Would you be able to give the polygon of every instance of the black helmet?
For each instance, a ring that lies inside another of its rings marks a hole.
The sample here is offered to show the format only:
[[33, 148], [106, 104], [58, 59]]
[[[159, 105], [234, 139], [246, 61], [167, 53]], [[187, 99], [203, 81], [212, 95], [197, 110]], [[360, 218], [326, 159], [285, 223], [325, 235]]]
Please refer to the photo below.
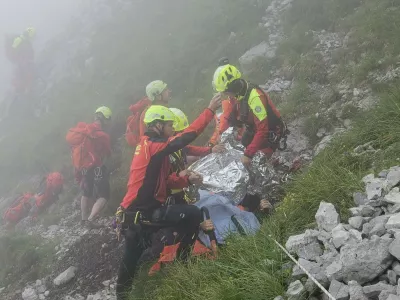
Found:
[[218, 66], [223, 66], [229, 64], [229, 59], [227, 57], [224, 57], [220, 58], [218, 62]]

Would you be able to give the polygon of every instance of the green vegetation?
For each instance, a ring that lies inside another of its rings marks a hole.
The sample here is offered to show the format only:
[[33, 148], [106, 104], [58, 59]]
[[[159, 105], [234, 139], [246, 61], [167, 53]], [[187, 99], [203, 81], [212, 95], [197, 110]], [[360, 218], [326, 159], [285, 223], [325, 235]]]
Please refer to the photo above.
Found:
[[51, 263], [55, 244], [43, 240], [40, 236], [31, 236], [10, 232], [8, 235], [0, 237], [0, 281], [2, 286], [6, 286], [21, 281], [31, 281], [40, 278], [46, 274]]

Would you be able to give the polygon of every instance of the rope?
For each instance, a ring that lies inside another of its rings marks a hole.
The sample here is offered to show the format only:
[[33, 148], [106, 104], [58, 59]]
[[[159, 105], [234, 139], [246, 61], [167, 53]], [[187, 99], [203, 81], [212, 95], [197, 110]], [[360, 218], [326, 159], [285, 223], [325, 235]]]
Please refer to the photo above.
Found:
[[336, 298], [331, 295], [313, 276], [302, 266], [299, 263], [285, 248], [270, 235], [269, 236], [288, 257], [301, 269], [307, 274], [307, 275], [331, 300], [336, 300]]

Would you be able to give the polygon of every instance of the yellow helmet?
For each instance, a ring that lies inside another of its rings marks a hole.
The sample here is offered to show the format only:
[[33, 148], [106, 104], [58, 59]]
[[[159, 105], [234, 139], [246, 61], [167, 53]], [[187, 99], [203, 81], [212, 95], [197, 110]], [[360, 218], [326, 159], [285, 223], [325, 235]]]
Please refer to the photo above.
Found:
[[167, 84], [160, 80], [157, 80], [153, 81], [146, 86], [146, 94], [151, 101], [154, 101], [156, 96], [160, 95], [165, 89], [167, 86]]
[[36, 34], [36, 29], [32, 27], [28, 27], [25, 32], [27, 33], [30, 38], [33, 38]]
[[97, 115], [97, 113], [101, 113], [104, 117], [104, 118], [109, 119], [111, 118], [112, 113], [111, 109], [105, 106], [102, 106], [98, 108], [95, 112]]
[[185, 130], [189, 125], [188, 119], [186, 115], [179, 109], [175, 108], [170, 108], [170, 109], [174, 114], [176, 117], [176, 122], [174, 125], [174, 130], [178, 132], [181, 131]]
[[237, 79], [241, 78], [241, 73], [235, 66], [228, 64], [227, 65], [219, 66], [216, 70], [214, 74], [212, 84], [214, 89], [218, 92], [222, 92], [226, 91], [227, 88], [230, 83]]
[[145, 124], [147, 125], [157, 120], [166, 122], [169, 121], [176, 122], [176, 117], [172, 111], [166, 107], [165, 106], [157, 105], [151, 105], [147, 110], [145, 114], [144, 121]]

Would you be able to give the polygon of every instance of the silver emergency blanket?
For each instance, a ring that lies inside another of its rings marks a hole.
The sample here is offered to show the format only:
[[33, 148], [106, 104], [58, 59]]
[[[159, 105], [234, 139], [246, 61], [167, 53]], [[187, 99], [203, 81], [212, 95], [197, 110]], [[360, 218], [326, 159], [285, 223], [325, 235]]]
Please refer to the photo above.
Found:
[[202, 158], [188, 168], [199, 173], [203, 176], [203, 183], [202, 188], [209, 191], [225, 196], [231, 200], [234, 205], [239, 204], [246, 194], [246, 193], [264, 195], [270, 184], [274, 182], [273, 180], [275, 173], [274, 169], [267, 161], [266, 157], [262, 154], [258, 153], [253, 159], [251, 168], [248, 171], [241, 162], [241, 157], [243, 154], [243, 147], [239, 142], [235, 140], [233, 129], [229, 128], [222, 136], [221, 141], [225, 146], [227, 150], [223, 153], [217, 154], [210, 154]]
[[[214, 230], [218, 244], [223, 244], [227, 236], [231, 234], [239, 233], [239, 230], [233, 221], [234, 218], [246, 235], [255, 234], [260, 228], [260, 224], [256, 217], [253, 213], [241, 210], [237, 207], [233, 205], [231, 200], [220, 195], [215, 195], [201, 189], [199, 192], [200, 196], [200, 200], [194, 204], [200, 208], [207, 207], [208, 209], [215, 228]], [[199, 239], [208, 247], [210, 247], [209, 237], [200, 230]]]

